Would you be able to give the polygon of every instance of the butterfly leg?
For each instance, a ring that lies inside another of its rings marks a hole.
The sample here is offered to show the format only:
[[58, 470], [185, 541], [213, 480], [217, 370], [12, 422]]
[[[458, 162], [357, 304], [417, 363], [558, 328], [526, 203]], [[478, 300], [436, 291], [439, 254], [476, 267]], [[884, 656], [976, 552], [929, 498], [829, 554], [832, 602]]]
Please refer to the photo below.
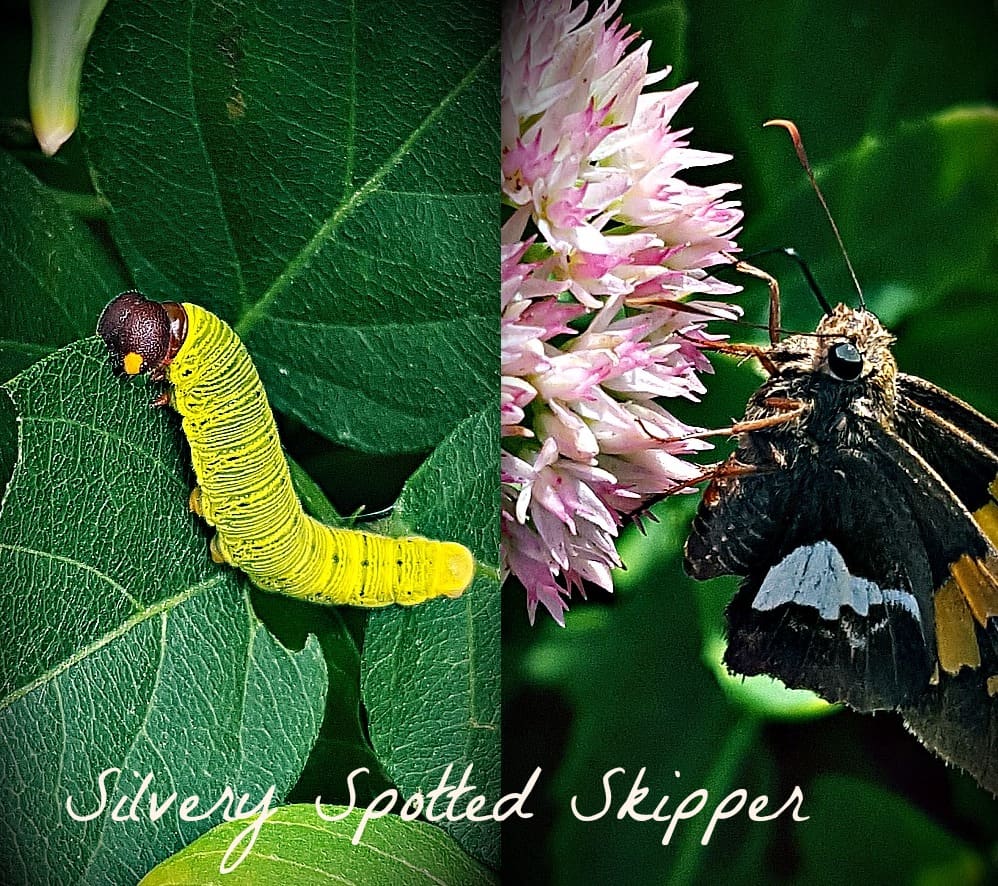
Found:
[[698, 477], [683, 483], [670, 493], [686, 487], [709, 481], [713, 483], [718, 480], [748, 476], [764, 472], [768, 469], [758, 465], [741, 463], [732, 455], [728, 460], [710, 468]]
[[763, 404], [777, 411], [775, 414], [758, 419], [738, 421], [725, 428], [701, 430], [678, 436], [666, 438], [658, 437], [650, 431], [646, 425], [642, 424], [646, 432], [662, 442], [672, 443], [715, 436], [734, 436], [788, 423], [797, 420], [805, 411], [806, 405], [801, 401], [788, 398], [771, 397], [764, 400]]
[[762, 418], [737, 422], [731, 426], [732, 433], [736, 435], [747, 433], [788, 423], [795, 421], [803, 415], [807, 407], [803, 402], [780, 398], [768, 398], [765, 403], [771, 406], [778, 402], [782, 411]]
[[776, 375], [777, 367], [769, 355], [770, 348], [762, 346], [743, 343], [725, 342], [704, 342], [698, 341], [697, 344], [701, 349], [748, 358], [755, 358], [770, 375]]
[[[643, 531], [643, 520], [647, 519], [657, 523], [656, 515], [650, 511], [653, 506], [675, 494], [694, 487], [707, 481], [712, 484], [716, 481], [768, 472], [772, 468], [737, 462], [733, 454], [727, 461], [708, 467], [702, 474], [673, 486], [666, 492], [653, 496], [644, 502], [641, 507], [630, 515], [630, 519]], [[713, 490], [716, 495], [716, 487], [711, 484], [705, 492], [705, 496]]]
[[779, 283], [773, 276], [750, 264], [741, 260], [729, 253], [721, 253], [734, 263], [735, 271], [763, 280], [769, 288], [770, 293], [769, 316], [769, 333], [771, 345], [776, 345], [780, 342], [781, 309]]

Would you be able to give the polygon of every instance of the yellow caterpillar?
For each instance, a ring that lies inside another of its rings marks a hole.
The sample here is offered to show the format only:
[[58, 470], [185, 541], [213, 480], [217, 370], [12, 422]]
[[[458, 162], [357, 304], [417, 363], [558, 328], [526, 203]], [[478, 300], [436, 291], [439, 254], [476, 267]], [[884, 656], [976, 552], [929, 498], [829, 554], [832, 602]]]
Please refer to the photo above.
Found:
[[190, 507], [217, 530], [210, 547], [213, 559], [242, 569], [258, 587], [325, 604], [377, 607], [395, 603], [410, 605], [438, 596], [458, 597], [471, 583], [475, 563], [469, 550], [460, 544], [417, 537], [394, 538], [353, 530], [328, 527], [305, 514], [295, 493], [263, 385], [245, 347], [231, 328], [215, 315], [193, 304], [152, 301], [132, 290], [110, 301], [97, 324], [116, 375], [148, 372], [153, 380], [167, 380], [173, 388], [153, 402], [156, 406], [170, 405], [181, 414], [198, 484], [191, 494]]

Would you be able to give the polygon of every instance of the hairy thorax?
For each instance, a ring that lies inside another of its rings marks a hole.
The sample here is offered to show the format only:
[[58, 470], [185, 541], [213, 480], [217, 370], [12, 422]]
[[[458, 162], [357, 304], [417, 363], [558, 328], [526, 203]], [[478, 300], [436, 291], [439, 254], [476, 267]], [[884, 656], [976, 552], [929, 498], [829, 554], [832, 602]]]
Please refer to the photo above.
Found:
[[[778, 371], [756, 393], [748, 403], [745, 419], [752, 422], [773, 415], [777, 408], [787, 409], [787, 404], [798, 404], [800, 413], [794, 420], [749, 433], [755, 446], [768, 442], [776, 445], [776, 460], [792, 459], [796, 449], [807, 448], [815, 452], [844, 451], [859, 448], [871, 423], [890, 429], [894, 423], [897, 393], [896, 386], [897, 365], [890, 349], [894, 340], [873, 314], [840, 305], [823, 319], [814, 334], [792, 335], [773, 348], [769, 356]], [[843, 364], [842, 354], [852, 359], [852, 363]]]

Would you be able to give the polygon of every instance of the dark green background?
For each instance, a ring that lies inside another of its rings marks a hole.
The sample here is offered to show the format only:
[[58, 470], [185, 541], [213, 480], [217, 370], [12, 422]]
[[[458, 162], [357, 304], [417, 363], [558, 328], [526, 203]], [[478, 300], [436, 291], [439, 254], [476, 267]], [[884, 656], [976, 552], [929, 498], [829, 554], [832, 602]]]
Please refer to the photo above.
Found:
[[[695, 500], [691, 497], [657, 506], [661, 522], [644, 538], [629, 528], [622, 549], [628, 568], [612, 597], [597, 592], [574, 602], [564, 630], [539, 613], [537, 627], [528, 627], [521, 588], [507, 586], [504, 618], [505, 780], [508, 790], [522, 785], [535, 765], [545, 767], [530, 820], [505, 827], [504, 875], [510, 883], [976, 883], [997, 878], [998, 803], [924, 750], [893, 715], [864, 716], [845, 711], [817, 719], [783, 722], [759, 716], [728, 698], [702, 659], [704, 638], [717, 633], [735, 584], [723, 579], [701, 586], [684, 577], [678, 560]], [[794, 246], [805, 256], [830, 300], [855, 304], [855, 295], [830, 230], [783, 130], [760, 127], [769, 118], [796, 120], [871, 306], [899, 337], [895, 353], [903, 370], [925, 376], [998, 418], [996, 321], [998, 317], [998, 113], [995, 109], [997, 42], [993, 4], [799, 2], [624, 2], [622, 16], [654, 41], [650, 68], [675, 67], [660, 89], [695, 80], [701, 84], [673, 119], [675, 128], [693, 127], [692, 147], [734, 154], [733, 162], [689, 173], [696, 182], [738, 181], [747, 220], [739, 241], [745, 254], [766, 247]], [[744, 816], [720, 824], [708, 847], [699, 845], [706, 818], [679, 827], [670, 847], [660, 845], [666, 824], [603, 819], [587, 825], [572, 818], [568, 800], [577, 793], [588, 810], [602, 805], [602, 773], [619, 765], [628, 770], [615, 781], [618, 803], [642, 765], [653, 805], [664, 792], [673, 796], [669, 811], [690, 791], [706, 786], [718, 799], [739, 786], [782, 802], [794, 785], [802, 786], [808, 823], [746, 824]], [[720, 358], [704, 405], [681, 410], [690, 423], [720, 428], [741, 413], [760, 376]], [[777, 256], [758, 260], [783, 283], [784, 326], [812, 330], [821, 313], [793, 264]], [[731, 276], [746, 289], [737, 299], [752, 323], [766, 322], [766, 286]], [[739, 326], [727, 329], [735, 340], [763, 341], [765, 333]]]

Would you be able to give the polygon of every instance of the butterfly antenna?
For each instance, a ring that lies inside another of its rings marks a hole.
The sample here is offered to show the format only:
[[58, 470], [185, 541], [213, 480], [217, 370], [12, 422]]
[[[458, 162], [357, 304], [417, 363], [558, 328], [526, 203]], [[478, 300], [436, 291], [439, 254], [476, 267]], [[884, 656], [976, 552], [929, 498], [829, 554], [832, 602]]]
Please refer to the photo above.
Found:
[[744, 256], [744, 261], [751, 261], [760, 256], [775, 254], [782, 254], [794, 261], [802, 273], [808, 285], [824, 313], [829, 316], [832, 312], [832, 308], [820, 287], [805, 259], [791, 247], [771, 247], [756, 251]]
[[860, 308], [866, 309], [865, 299], [857, 277], [836, 224], [825, 199], [817, 183], [804, 148], [798, 128], [792, 121], [783, 119], [774, 119], [766, 122], [763, 126], [779, 126], [788, 131], [793, 142], [796, 153], [801, 164], [804, 169], [829, 221], [847, 266], [859, 298]]

